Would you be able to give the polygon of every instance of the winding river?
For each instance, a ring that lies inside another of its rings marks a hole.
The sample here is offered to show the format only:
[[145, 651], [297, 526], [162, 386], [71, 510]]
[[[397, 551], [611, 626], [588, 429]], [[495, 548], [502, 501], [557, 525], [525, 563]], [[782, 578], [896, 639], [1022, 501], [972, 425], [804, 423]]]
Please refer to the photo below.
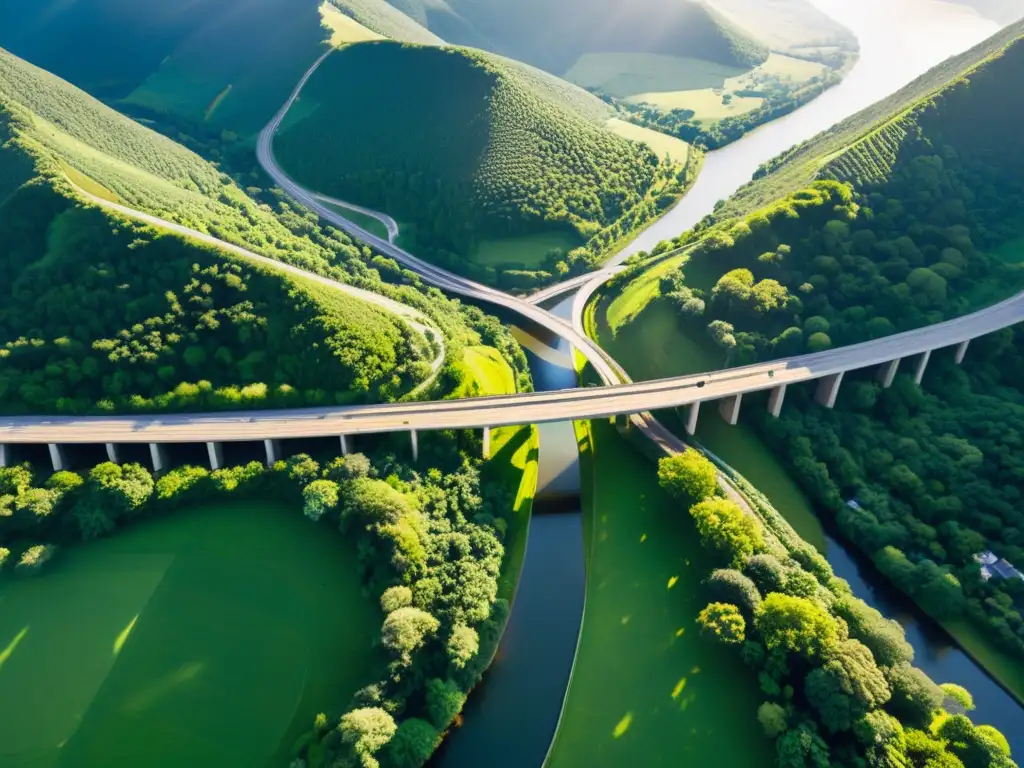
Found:
[[[453, 734], [431, 764], [448, 768], [466, 768], [479, 765], [540, 767], [555, 731], [574, 656], [582, 610], [585, 584], [582, 534], [578, 504], [579, 479], [575, 441], [570, 424], [556, 424], [541, 429], [539, 493], [520, 582], [509, 625], [492, 668], [466, 705], [464, 727]], [[969, 48], [997, 31], [999, 26], [956, 4], [927, 0], [810, 0], [816, 6], [851, 28], [860, 40], [861, 57], [844, 81], [810, 104], [707, 156], [704, 170], [688, 195], [612, 260], [613, 264], [690, 228], [747, 181], [762, 163], [895, 91], [946, 58]], [[849, 581], [855, 593], [905, 627], [919, 665], [939, 682], [958, 682], [975, 695], [977, 721], [993, 724], [1005, 733], [1017, 755], [1024, 754], [1024, 710], [937, 628], [870, 566], [818, 528], [815, 544], [824, 550], [836, 573]], [[736, 431], [707, 440], [718, 454], [735, 465], [779, 506], [804, 517], [800, 533], [813, 534], [813, 513], [786, 476], [785, 471], [753, 435]], [[567, 363], [529, 354], [537, 390], [575, 387], [575, 377]], [[572, 300], [565, 301], [556, 310], [565, 315]]]

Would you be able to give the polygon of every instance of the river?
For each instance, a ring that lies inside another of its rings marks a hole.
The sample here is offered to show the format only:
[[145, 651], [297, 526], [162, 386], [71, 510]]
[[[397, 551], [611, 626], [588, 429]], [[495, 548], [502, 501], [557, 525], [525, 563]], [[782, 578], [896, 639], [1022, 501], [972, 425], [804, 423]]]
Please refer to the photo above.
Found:
[[[451, 735], [430, 765], [450, 768], [486, 765], [528, 768], [541, 765], [556, 728], [573, 661], [583, 607], [585, 575], [581, 521], [578, 506], [579, 475], [575, 439], [570, 423], [542, 427], [538, 494], [520, 583], [507, 629], [493, 665], [466, 705], [463, 727]], [[899, 89], [941, 61], [976, 44], [997, 31], [998, 26], [957, 5], [930, 0], [810, 0], [854, 31], [861, 43], [861, 58], [842, 83], [806, 106], [707, 156], [703, 171], [688, 195], [612, 260], [613, 264], [690, 228], [747, 181], [762, 163]], [[893, 590], [887, 581], [838, 542], [819, 533], [819, 541], [838, 575], [848, 579], [856, 594], [904, 626], [917, 655], [916, 663], [940, 682], [958, 682], [975, 693], [977, 721], [991, 723], [1004, 732], [1018, 754], [1024, 754], [1024, 710], [950, 642], [948, 636]], [[537, 390], [575, 387], [575, 377], [566, 358], [528, 354]], [[755, 443], [767, 458], [748, 467], [742, 460], [736, 467], [760, 487], [760, 480], [783, 477], [786, 473], [759, 441]], [[728, 461], [750, 448], [730, 437], [711, 446]], [[572, 301], [562, 302], [555, 312], [566, 317]]]
[[[509, 621], [497, 654], [480, 685], [472, 693], [463, 711], [463, 726], [450, 735], [429, 764], [438, 768], [467, 768], [486, 765], [495, 768], [524, 768], [542, 765], [557, 728], [577, 645], [585, 595], [585, 573], [578, 451], [572, 422], [539, 425], [540, 446], [537, 489], [525, 557]], [[557, 349], [543, 348], [539, 340], [529, 340], [527, 353], [536, 391], [549, 391], [576, 387], [577, 380], [567, 342], [559, 340]], [[572, 301], [570, 297], [552, 311], [568, 320]]]
[[809, 139], [860, 110], [888, 96], [945, 59], [979, 43], [996, 32], [1000, 26], [959, 5], [931, 0], [810, 0], [814, 5], [851, 29], [859, 37], [861, 57], [842, 82], [802, 108], [760, 128], [724, 148], [708, 154], [703, 169], [691, 190], [681, 201], [608, 262], [616, 265], [635, 252], [650, 250], [660, 242], [678, 236], [712, 212], [716, 202], [725, 199], [750, 180], [759, 166], [795, 145]]

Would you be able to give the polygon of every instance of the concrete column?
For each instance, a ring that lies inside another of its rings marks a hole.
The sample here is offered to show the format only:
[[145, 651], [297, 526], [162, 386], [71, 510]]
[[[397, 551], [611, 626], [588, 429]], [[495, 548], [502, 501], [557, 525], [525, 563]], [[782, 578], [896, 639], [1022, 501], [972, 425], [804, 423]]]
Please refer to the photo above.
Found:
[[701, 401], [697, 401], [689, 405], [688, 415], [686, 425], [686, 431], [690, 436], [694, 436], [697, 428]]
[[65, 453], [62, 446], [58, 444], [49, 444], [49, 451], [54, 472], [63, 471], [68, 466]]
[[881, 366], [878, 370], [877, 375], [877, 379], [883, 388], [890, 388], [893, 383], [899, 367], [900, 359], [898, 358]]
[[223, 449], [222, 443], [218, 442], [206, 442], [208, 453], [210, 466], [212, 470], [219, 470], [224, 466]]
[[771, 390], [768, 405], [768, 412], [774, 417], [779, 418], [787, 389], [787, 385], [783, 384]]
[[482, 458], [487, 461], [490, 457], [491, 449], [491, 427], [484, 427], [482, 434]]
[[344, 435], [340, 435], [340, 444], [342, 455], [345, 456], [349, 455], [351, 451], [350, 448], [350, 444], [347, 436], [343, 434]]
[[107, 456], [109, 462], [116, 464], [120, 463], [117, 445], [113, 443], [106, 443], [105, 446]]
[[921, 355], [916, 368], [914, 380], [917, 385], [921, 385], [928, 364], [930, 360], [931, 351], [927, 351]]
[[742, 393], [722, 399], [719, 404], [719, 411], [723, 419], [730, 425], [736, 425], [738, 422], [742, 398]]
[[957, 347], [954, 361], [956, 365], [962, 365], [971, 340], [967, 340], [959, 344]]
[[0, 468], [8, 467], [8, 446], [5, 444], [0, 444]]
[[414, 462], [418, 462], [419, 451], [418, 442], [418, 435], [416, 430], [410, 430], [410, 434], [412, 453], [412, 457]]
[[825, 407], [830, 409], [834, 407], [843, 377], [845, 373], [841, 372], [840, 373], [827, 376], [819, 380], [815, 396], [816, 402]]
[[155, 443], [150, 443], [149, 446], [154, 472], [158, 473], [163, 471], [168, 466], [168, 461], [165, 448], [163, 444]]
[[272, 467], [278, 460], [281, 456], [280, 442], [278, 440], [270, 439], [264, 439], [264, 444], [266, 455], [266, 463], [267, 467]]

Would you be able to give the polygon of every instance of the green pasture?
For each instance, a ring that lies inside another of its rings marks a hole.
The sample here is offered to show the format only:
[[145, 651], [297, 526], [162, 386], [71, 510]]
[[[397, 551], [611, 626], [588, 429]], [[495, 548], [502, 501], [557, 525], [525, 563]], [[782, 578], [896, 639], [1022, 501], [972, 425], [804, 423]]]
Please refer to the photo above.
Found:
[[344, 707], [353, 692], [376, 677], [383, 660], [373, 648], [381, 618], [375, 605], [361, 594], [353, 542], [302, 518], [301, 511], [270, 503], [235, 503], [200, 507], [137, 524], [109, 539], [67, 549], [46, 573], [32, 579], [6, 578], [0, 589], [0, 765], [39, 768], [54, 766], [165, 767], [286, 764], [292, 744], [320, 710]]
[[580, 643], [560, 726], [547, 764], [552, 768], [564, 767], [713, 765], [754, 767], [772, 765], [774, 754], [755, 719], [760, 699], [755, 678], [739, 662], [736, 655], [700, 636], [694, 619], [706, 602], [700, 583], [712, 568], [700, 546], [689, 515], [659, 489], [654, 465], [624, 441], [607, 421], [591, 422], [592, 450], [583, 450], [584, 476], [594, 484], [584, 492], [585, 530], [589, 536], [587, 595]]
[[484, 266], [498, 266], [512, 264], [518, 264], [527, 269], [539, 268], [550, 250], [559, 249], [566, 252], [581, 245], [583, 240], [571, 233], [562, 231], [553, 231], [525, 236], [483, 240], [478, 243], [472, 255], [472, 262]]
[[597, 88], [617, 98], [629, 98], [638, 94], [723, 87], [726, 79], [743, 74], [745, 69], [696, 58], [659, 54], [606, 52], [583, 54], [563, 77], [585, 88]]

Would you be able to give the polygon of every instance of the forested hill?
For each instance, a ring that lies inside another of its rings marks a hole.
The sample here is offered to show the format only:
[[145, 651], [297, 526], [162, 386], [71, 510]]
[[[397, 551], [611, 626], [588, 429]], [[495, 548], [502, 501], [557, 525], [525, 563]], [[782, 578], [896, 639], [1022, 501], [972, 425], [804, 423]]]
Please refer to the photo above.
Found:
[[439, 2], [423, 0], [390, 0], [391, 4], [451, 43], [484, 48], [531, 64], [561, 76], [583, 55], [589, 53], [645, 53], [697, 58], [747, 69], [764, 61], [769, 53], [765, 46], [704, 3], [685, 0], [669, 3], [659, 0], [522, 0], [513, 4], [502, 0], [450, 0]]
[[[942, 91], [956, 86], [961, 79], [971, 77], [974, 72], [988, 69], [994, 65], [1008, 47], [1017, 46], [1024, 33], [1024, 20], [1008, 26], [968, 51], [948, 59], [892, 95], [839, 123], [832, 128], [782, 154], [767, 164], [758, 175], [757, 179], [737, 192], [718, 213], [717, 218], [723, 219], [752, 210], [798, 189], [821, 175], [824, 164], [835, 162], [841, 154], [881, 129], [891, 121], [897, 123]], [[1024, 75], [1011, 66], [996, 65], [1006, 96], [1010, 97], [1021, 91], [1020, 85]], [[999, 110], [1001, 98], [992, 97], [998, 100], [986, 106], [990, 110]]]
[[422, 310], [446, 338], [451, 365], [459, 363], [462, 346], [485, 343], [500, 347], [523, 372], [522, 354], [497, 323], [409, 286], [400, 288], [384, 284], [370, 259], [397, 281], [405, 279], [397, 267], [359, 248], [338, 231], [321, 229], [315, 217], [284, 205], [258, 204], [198, 156], [117, 114], [74, 87], [0, 50], [0, 259], [0, 411], [71, 413], [256, 407], [388, 400], [405, 394], [426, 377], [437, 344], [390, 312], [317, 284], [225, 257], [222, 252], [136, 225], [81, 203], [73, 185], [107, 200], [117, 200], [321, 274], [382, 292]]
[[557, 93], [548, 77], [481, 52], [466, 49], [411, 46], [382, 41], [351, 46], [333, 53], [312, 77], [295, 108], [296, 119], [286, 123], [274, 146], [284, 170], [309, 188], [380, 209], [413, 226], [404, 230], [418, 252], [448, 266], [470, 268], [464, 260], [481, 238], [502, 238], [557, 230], [574, 234], [580, 243], [655, 205], [651, 195], [678, 170], [643, 146], [618, 137], [593, 120], [595, 99], [566, 83], [569, 92]]
[[322, 51], [331, 31], [322, 28], [321, 0], [164, 0], [155, 3], [132, 0], [0, 0], [0, 46], [66, 79], [108, 103], [127, 103], [248, 134], [258, 131], [285, 99], [296, 82]]

